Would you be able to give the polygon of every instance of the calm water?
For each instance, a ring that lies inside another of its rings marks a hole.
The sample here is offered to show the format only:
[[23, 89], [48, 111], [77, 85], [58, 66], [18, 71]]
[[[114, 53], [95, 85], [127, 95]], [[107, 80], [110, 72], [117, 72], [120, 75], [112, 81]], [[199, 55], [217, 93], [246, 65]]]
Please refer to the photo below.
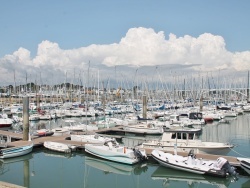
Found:
[[[112, 188], [143, 187], [179, 187], [183, 188], [198, 187], [206, 188], [215, 187], [231, 187], [236, 188], [243, 187], [250, 188], [250, 176], [243, 175], [239, 175], [237, 179], [228, 178], [224, 179], [197, 175], [189, 173], [185, 173], [167, 168], [161, 167], [155, 162], [151, 160], [144, 164], [130, 166], [112, 162], [105, 161], [88, 155], [82, 151], [77, 152], [70, 155], [65, 155], [47, 150], [42, 148], [36, 148], [31, 154], [18, 158], [10, 159], [0, 162], [0, 181], [4, 181], [23, 186], [33, 188], [56, 188], [60, 187], [65, 188], [92, 188], [107, 187]], [[238, 145], [228, 154], [232, 156], [245, 156], [250, 157], [250, 113], [243, 116], [240, 116], [236, 119], [232, 119], [229, 124], [219, 124], [215, 123], [206, 125], [203, 129], [202, 136], [202, 140], [211, 141], [230, 142]], [[57, 126], [51, 122], [51, 124], [45, 126]]]

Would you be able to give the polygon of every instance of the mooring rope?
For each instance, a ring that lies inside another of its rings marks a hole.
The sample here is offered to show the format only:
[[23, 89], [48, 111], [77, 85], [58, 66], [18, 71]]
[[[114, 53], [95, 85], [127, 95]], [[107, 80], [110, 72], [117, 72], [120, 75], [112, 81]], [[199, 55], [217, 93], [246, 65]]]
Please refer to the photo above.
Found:
[[232, 151], [243, 157], [248, 158], [248, 157], [242, 154], [241, 154], [238, 152], [231, 148], [230, 148]]

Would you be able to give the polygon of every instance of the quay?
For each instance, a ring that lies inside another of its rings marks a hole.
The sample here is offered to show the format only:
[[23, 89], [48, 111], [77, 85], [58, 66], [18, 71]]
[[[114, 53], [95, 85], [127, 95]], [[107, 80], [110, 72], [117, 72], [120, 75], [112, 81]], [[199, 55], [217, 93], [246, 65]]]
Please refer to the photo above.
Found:
[[9, 183], [0, 181], [0, 188], [23, 188], [25, 187], [21, 186]]
[[[80, 150], [84, 150], [86, 142], [71, 141], [69, 135], [65, 135], [63, 136], [54, 136], [36, 137], [32, 137], [32, 141], [34, 145], [34, 147], [42, 147], [44, 142], [46, 141], [50, 141], [57, 142], [69, 145], [70, 146], [76, 146], [76, 148]], [[28, 141], [22, 141], [23, 135], [22, 133], [15, 133], [8, 131], [4, 131], [0, 130], [0, 135], [4, 136], [9, 137], [10, 140], [12, 140], [11, 142], [7, 143], [7, 147], [14, 147], [19, 146], [26, 145], [30, 142]], [[211, 160], [215, 160], [219, 157], [222, 157], [228, 160], [228, 161], [231, 165], [236, 167], [240, 167], [240, 163], [237, 159], [236, 157], [230, 156], [224, 156], [208, 154], [200, 154], [196, 153], [196, 158], [201, 158]], [[119, 127], [115, 127], [113, 128], [105, 129], [94, 131], [98, 134], [106, 133], [109, 131], [114, 132], [118, 131], [122, 131]], [[152, 148], [145, 148], [146, 153], [150, 158], [152, 150]], [[187, 156], [188, 152], [178, 152], [178, 155], [185, 156]], [[118, 138], [122, 138], [124, 136], [120, 135], [110, 135], [110, 136]], [[172, 153], [172, 154], [175, 152], [162, 149], [161, 148], [162, 151]], [[82, 134], [85, 132], [82, 132], [78, 134]], [[16, 141], [12, 141], [15, 140], [16, 138]]]

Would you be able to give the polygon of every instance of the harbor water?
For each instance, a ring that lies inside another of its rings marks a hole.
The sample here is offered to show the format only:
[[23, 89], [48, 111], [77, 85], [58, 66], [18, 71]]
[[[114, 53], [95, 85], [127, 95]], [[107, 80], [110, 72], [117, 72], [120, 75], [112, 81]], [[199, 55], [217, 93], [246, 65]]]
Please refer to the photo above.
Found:
[[[197, 187], [208, 188], [213, 187], [250, 188], [250, 176], [243, 172], [235, 178], [231, 177], [223, 178], [218, 178], [193, 174], [162, 167], [152, 159], [144, 163], [131, 166], [103, 160], [89, 155], [82, 150], [68, 154], [63, 154], [42, 148], [34, 148], [32, 153], [21, 157], [11, 159], [7, 159], [0, 162], [0, 181], [7, 182], [26, 187], [33, 188], [69, 188], [93, 188], [97, 187], [122, 188], [132, 187], [136, 188], [153, 187], [179, 187], [184, 188]], [[227, 155], [239, 157], [250, 157], [250, 114], [245, 114], [229, 120], [229, 122], [223, 123], [216, 122], [204, 125], [201, 136], [201, 139], [205, 141], [227, 142], [237, 145]], [[59, 121], [46, 122], [46, 127], [51, 126], [51, 128], [58, 126]]]

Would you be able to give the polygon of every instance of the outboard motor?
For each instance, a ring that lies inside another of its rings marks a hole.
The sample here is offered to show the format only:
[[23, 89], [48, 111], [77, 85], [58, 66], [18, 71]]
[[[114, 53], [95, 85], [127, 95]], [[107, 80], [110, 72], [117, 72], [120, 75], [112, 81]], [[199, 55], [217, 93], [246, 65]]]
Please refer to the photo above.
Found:
[[226, 173], [232, 175], [232, 176], [236, 176], [237, 174], [234, 167], [232, 167], [226, 159], [222, 157], [219, 157], [217, 160], [217, 164], [220, 169], [225, 170]]
[[141, 153], [142, 152], [138, 149], [136, 149], [134, 148], [133, 150], [136, 157], [141, 161], [143, 161], [147, 159], [147, 157]]

